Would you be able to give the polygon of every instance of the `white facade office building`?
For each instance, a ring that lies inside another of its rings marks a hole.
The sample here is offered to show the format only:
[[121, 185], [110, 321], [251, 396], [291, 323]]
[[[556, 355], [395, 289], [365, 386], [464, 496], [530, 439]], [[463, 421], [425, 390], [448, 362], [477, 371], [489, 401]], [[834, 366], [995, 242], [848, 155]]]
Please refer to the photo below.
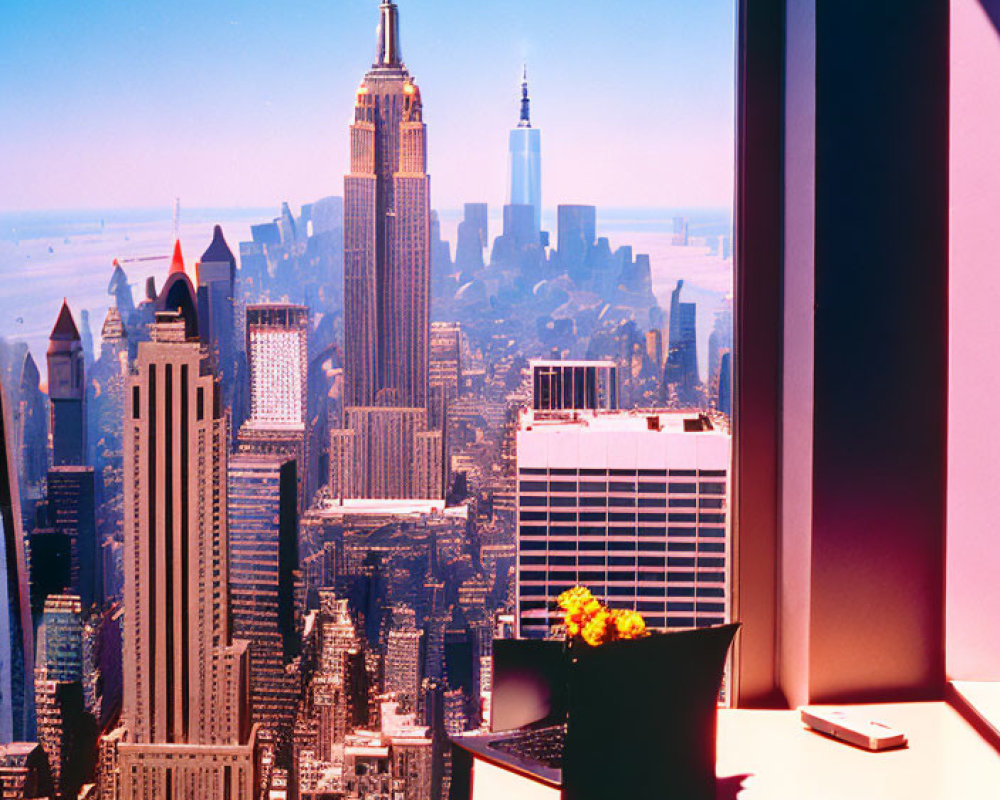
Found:
[[551, 603], [563, 590], [582, 583], [615, 607], [638, 609], [652, 629], [697, 627], [722, 623], [727, 618], [729, 432], [704, 415], [656, 410], [538, 413], [526, 408], [520, 412], [517, 434], [517, 636], [534, 639], [546, 636], [558, 620]]

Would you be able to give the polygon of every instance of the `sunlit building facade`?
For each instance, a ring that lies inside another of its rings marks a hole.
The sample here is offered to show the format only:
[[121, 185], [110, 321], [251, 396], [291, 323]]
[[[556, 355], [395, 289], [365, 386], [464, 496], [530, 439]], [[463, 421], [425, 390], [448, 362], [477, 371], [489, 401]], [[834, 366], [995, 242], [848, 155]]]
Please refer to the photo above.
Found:
[[520, 637], [545, 638], [558, 620], [550, 601], [575, 584], [583, 584], [614, 606], [639, 610], [651, 628], [689, 628], [723, 623], [727, 614], [727, 540], [730, 434], [704, 415], [657, 411], [579, 412], [543, 415], [527, 409], [520, 414], [517, 435], [517, 627]]
[[[418, 434], [429, 430], [428, 409], [430, 266], [430, 197], [427, 170], [426, 135], [420, 91], [400, 58], [398, 9], [393, 2], [381, 3], [376, 59], [357, 91], [350, 137], [350, 172], [345, 177], [344, 228], [344, 276], [345, 350], [343, 431], [333, 431], [331, 462], [351, 451], [359, 474], [334, 489], [338, 493], [360, 498], [429, 496], [421, 493], [433, 490], [436, 496], [443, 494], [443, 486], [396, 478], [412, 470], [428, 438], [418, 447], [381, 449], [370, 437], [382, 427]], [[433, 445], [442, 450], [444, 441], [439, 436]], [[384, 424], [373, 418], [385, 415]]]
[[125, 555], [124, 700], [122, 719], [128, 737], [117, 745], [120, 795], [123, 800], [184, 798], [213, 800], [250, 799], [254, 793], [254, 756], [256, 729], [251, 728], [248, 703], [248, 642], [230, 639], [227, 501], [227, 431], [218, 382], [199, 338], [194, 288], [185, 273], [178, 244], [168, 279], [157, 299], [151, 342], [141, 342], [128, 393], [125, 439]]

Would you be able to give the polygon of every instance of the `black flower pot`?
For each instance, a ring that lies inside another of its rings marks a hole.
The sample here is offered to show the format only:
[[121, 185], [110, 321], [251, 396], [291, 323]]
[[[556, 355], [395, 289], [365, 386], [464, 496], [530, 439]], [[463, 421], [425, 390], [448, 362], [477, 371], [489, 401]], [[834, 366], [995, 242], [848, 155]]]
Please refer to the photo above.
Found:
[[568, 718], [562, 770], [563, 796], [567, 800], [715, 800], [716, 722], [717, 702], [727, 652], [740, 625], [733, 624], [611, 642], [595, 648], [575, 640], [570, 647]]

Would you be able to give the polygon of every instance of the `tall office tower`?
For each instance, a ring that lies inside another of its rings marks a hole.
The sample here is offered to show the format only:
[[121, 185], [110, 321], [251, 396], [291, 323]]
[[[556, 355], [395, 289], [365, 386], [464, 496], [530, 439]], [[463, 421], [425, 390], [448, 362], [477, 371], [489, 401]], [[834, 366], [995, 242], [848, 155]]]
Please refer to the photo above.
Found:
[[90, 321], [88, 309], [82, 309], [80, 312], [80, 322], [81, 344], [84, 353], [85, 367], [88, 370], [93, 363], [95, 358], [94, 342], [92, 333], [90, 327]]
[[298, 498], [300, 510], [305, 507], [307, 496], [309, 456], [307, 431], [308, 347], [309, 310], [305, 306], [285, 304], [262, 304], [246, 306], [246, 348], [249, 364], [250, 388], [249, 416], [240, 429], [238, 451], [246, 453], [284, 455], [294, 458], [297, 463]]
[[530, 360], [529, 365], [532, 382], [532, 408], [537, 412], [597, 410], [616, 410], [619, 406], [617, 365], [612, 361], [570, 361]]
[[237, 413], [239, 405], [236, 395], [238, 389], [237, 374], [237, 345], [235, 333], [235, 292], [236, 260], [225, 239], [220, 225], [215, 225], [211, 243], [203, 254], [197, 269], [199, 329], [202, 342], [207, 344], [222, 390], [223, 406], [230, 411], [232, 433], [234, 437], [242, 420]]
[[294, 574], [297, 567], [297, 494], [295, 461], [285, 456], [238, 454], [230, 459], [228, 468], [229, 590], [233, 636], [250, 642], [250, 702], [252, 719], [260, 728], [271, 732], [281, 753], [289, 747], [298, 697], [298, 678], [284, 668], [298, 652], [294, 616]]
[[345, 405], [354, 406], [386, 405], [420, 407], [426, 402], [428, 330], [429, 177], [426, 173], [426, 129], [422, 119], [421, 93], [400, 58], [397, 6], [385, 0], [381, 3], [377, 57], [358, 90], [351, 133], [350, 173], [345, 177]]
[[123, 723], [128, 739], [118, 744], [118, 781], [122, 800], [169, 798], [224, 800], [254, 797], [256, 728], [251, 727], [247, 698], [248, 642], [230, 639], [227, 497], [227, 432], [219, 385], [200, 340], [194, 287], [177, 259], [156, 301], [150, 342], [140, 342], [135, 370], [130, 380], [125, 427], [125, 598]]
[[50, 335], [47, 353], [49, 399], [51, 408], [51, 432], [53, 444], [53, 465], [83, 465], [86, 460], [85, 382], [83, 352], [80, 335], [67, 304], [64, 299], [56, 322]]
[[388, 633], [384, 666], [384, 688], [387, 693], [392, 693], [404, 711], [414, 712], [419, 697], [421, 677], [421, 661], [420, 654], [423, 631], [416, 628], [413, 610], [406, 607], [395, 607], [392, 614], [392, 625]]
[[65, 682], [83, 681], [83, 631], [81, 599], [74, 595], [51, 595], [46, 599], [39, 636], [44, 643], [44, 655], [39, 647], [38, 668], [45, 670], [49, 680]]
[[702, 415], [661, 411], [575, 412], [543, 418], [530, 409], [520, 413], [517, 435], [517, 582], [516, 605], [518, 636], [526, 638], [544, 637], [557, 620], [550, 602], [568, 587], [582, 583], [613, 606], [639, 610], [653, 629], [680, 628], [717, 624], [726, 620], [727, 484], [730, 456], [730, 436]]
[[29, 592], [15, 463], [13, 458], [10, 419], [4, 387], [0, 384], [0, 532], [3, 538], [2, 562], [4, 583], [0, 598], [0, 618], [6, 622], [0, 632], [0, 698], [0, 744], [31, 740], [34, 735], [33, 693], [34, 653]]
[[47, 411], [45, 405], [45, 396], [40, 389], [40, 376], [30, 351], [26, 351], [20, 372], [19, 393], [10, 395], [11, 407], [16, 424], [11, 430], [12, 434], [10, 444], [21, 468], [18, 481], [22, 506], [22, 520], [26, 526], [34, 521], [35, 503], [42, 498], [44, 481], [48, 465]]
[[97, 535], [95, 511], [95, 478], [93, 468], [88, 466], [56, 466], [49, 470], [47, 501], [49, 527], [55, 531], [65, 543], [69, 552], [69, 564], [68, 581], [65, 588], [79, 597], [85, 609], [89, 610], [93, 604], [102, 605], [103, 599], [102, 555]]
[[681, 294], [684, 284], [684, 280], [679, 280], [671, 295], [667, 360], [664, 369], [664, 380], [665, 398], [672, 407], [685, 408], [694, 408], [702, 405], [697, 358], [696, 317], [696, 303], [681, 302]]
[[75, 798], [89, 768], [88, 753], [94, 744], [96, 733], [93, 719], [86, 714], [83, 693], [83, 633], [80, 598], [74, 595], [50, 595], [46, 600], [39, 630], [35, 678], [35, 694], [38, 740], [47, 754], [58, 798]]
[[581, 274], [589, 250], [596, 240], [596, 207], [584, 205], [560, 205], [557, 209], [557, 250], [561, 266], [573, 277]]
[[462, 349], [462, 338], [461, 325], [456, 322], [431, 322], [430, 334], [429, 387], [430, 392], [432, 427], [443, 429], [448, 407], [458, 398], [462, 381], [461, 361]]
[[522, 79], [519, 121], [517, 127], [510, 131], [509, 146], [510, 181], [508, 189], [507, 206], [529, 206], [533, 209], [532, 218], [533, 231], [537, 234], [540, 230], [541, 198], [541, 161], [540, 130], [532, 127], [530, 119], [530, 104], [526, 69], [525, 65]]
[[124, 271], [116, 259], [113, 263], [113, 271], [109, 282], [107, 294], [115, 298], [115, 307], [125, 325], [130, 325], [135, 312], [135, 305], [132, 290]]
[[728, 296], [716, 311], [713, 327], [708, 339], [708, 375], [712, 398], [715, 402], [715, 407], [719, 407], [719, 397], [721, 373], [721, 360], [724, 354], [732, 350], [733, 342], [733, 319], [732, 298]]
[[646, 355], [648, 360], [658, 373], [663, 368], [663, 351], [662, 332], [657, 327], [646, 332], [645, 336], [646, 350]]
[[[101, 337], [101, 352], [90, 374], [96, 389], [89, 411], [90, 428], [99, 433], [96, 445], [94, 466], [98, 482], [98, 495], [104, 503], [113, 504], [122, 494], [122, 421], [125, 405], [125, 387], [129, 366], [129, 347], [125, 326], [118, 310], [113, 305], [108, 311], [102, 326]], [[109, 519], [101, 528], [101, 534], [111, 533], [114, 526]]]
[[720, 366], [718, 379], [717, 410], [727, 415], [731, 415], [732, 411], [732, 355], [731, 351], [724, 351], [720, 358]]
[[486, 203], [465, 203], [464, 208], [463, 220], [458, 224], [455, 260], [455, 267], [462, 272], [476, 273], [484, 267], [485, 263], [484, 256], [485, 250], [488, 246], [488, 208]]
[[[344, 430], [332, 432], [334, 440], [353, 436], [357, 476], [349, 487], [355, 497], [415, 497], [423, 482], [381, 478], [413, 472], [422, 447], [388, 448], [373, 438], [383, 429], [413, 430], [410, 417], [416, 417], [415, 433], [427, 431], [429, 320], [429, 177], [426, 172], [426, 133], [419, 90], [400, 58], [397, 6], [387, 0], [381, 3], [376, 59], [357, 92], [351, 135], [351, 172], [345, 176], [344, 270], [345, 323]], [[439, 479], [433, 488], [437, 498], [444, 493]], [[440, 453], [444, 442], [438, 434], [437, 447]]]

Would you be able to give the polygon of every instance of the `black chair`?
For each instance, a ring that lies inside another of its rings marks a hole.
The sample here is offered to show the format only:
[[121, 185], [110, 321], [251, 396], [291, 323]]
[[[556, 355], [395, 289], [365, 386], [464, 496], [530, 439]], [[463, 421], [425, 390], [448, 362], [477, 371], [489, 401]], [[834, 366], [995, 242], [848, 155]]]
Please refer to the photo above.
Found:
[[715, 800], [716, 720], [718, 696], [727, 653], [740, 624], [729, 625], [652, 635], [638, 640], [611, 642], [598, 647], [574, 643], [568, 674], [568, 720], [562, 767], [562, 796], [567, 800], [610, 800], [614, 798], [641, 798], [645, 800]]

